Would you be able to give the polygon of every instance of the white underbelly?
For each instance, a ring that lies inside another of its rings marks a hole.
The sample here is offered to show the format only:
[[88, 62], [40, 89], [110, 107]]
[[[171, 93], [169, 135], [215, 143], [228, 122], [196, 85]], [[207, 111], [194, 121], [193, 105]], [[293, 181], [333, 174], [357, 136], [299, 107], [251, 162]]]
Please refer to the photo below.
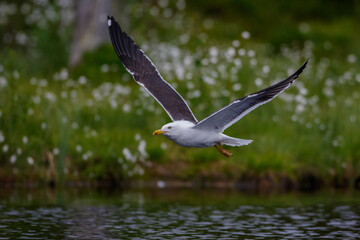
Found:
[[213, 146], [223, 140], [222, 134], [217, 133], [215, 132], [211, 132], [194, 129], [188, 129], [188, 130], [184, 132], [175, 139], [169, 138], [174, 141], [180, 145], [188, 147], [195, 147], [204, 148]]

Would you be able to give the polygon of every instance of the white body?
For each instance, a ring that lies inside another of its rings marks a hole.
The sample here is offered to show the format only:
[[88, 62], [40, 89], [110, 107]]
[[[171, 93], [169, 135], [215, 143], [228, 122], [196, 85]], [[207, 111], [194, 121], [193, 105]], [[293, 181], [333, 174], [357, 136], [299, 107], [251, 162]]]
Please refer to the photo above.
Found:
[[180, 121], [175, 121], [171, 123], [165, 125], [160, 129], [164, 132], [163, 135], [164, 135], [178, 144], [183, 146], [190, 147], [195, 147], [204, 148], [214, 146], [219, 143], [232, 146], [239, 146], [246, 145], [252, 142], [252, 140], [248, 140], [233, 138], [218, 132], [212, 131], [201, 130], [193, 128], [195, 125], [194, 123], [187, 121], [182, 120]]

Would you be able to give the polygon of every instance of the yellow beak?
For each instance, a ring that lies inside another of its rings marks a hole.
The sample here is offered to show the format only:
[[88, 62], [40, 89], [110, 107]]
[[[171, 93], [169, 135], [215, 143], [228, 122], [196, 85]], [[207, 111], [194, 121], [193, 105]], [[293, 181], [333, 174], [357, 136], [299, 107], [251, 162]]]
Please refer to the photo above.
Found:
[[159, 130], [155, 130], [153, 133], [153, 135], [160, 135], [164, 134], [164, 130], [163, 132], [160, 128]]

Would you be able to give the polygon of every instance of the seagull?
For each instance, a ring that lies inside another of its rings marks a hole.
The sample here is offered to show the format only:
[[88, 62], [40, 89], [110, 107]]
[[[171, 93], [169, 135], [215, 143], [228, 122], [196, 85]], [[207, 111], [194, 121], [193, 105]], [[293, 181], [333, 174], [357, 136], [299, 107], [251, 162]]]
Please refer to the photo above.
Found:
[[204, 148], [215, 146], [221, 154], [227, 157], [233, 156], [229, 151], [224, 149], [221, 145], [238, 146], [251, 144], [252, 140], [248, 140], [230, 137], [222, 133], [223, 131], [238, 121], [247, 114], [256, 108], [272, 100], [291, 85], [303, 71], [307, 64], [308, 60], [293, 74], [286, 79], [259, 91], [233, 101], [226, 106], [217, 111], [200, 121], [197, 120], [186, 102], [180, 94], [167, 82], [163, 78], [153, 63], [127, 33], [123, 31], [117, 21], [112, 16], [108, 16], [107, 22], [111, 41], [116, 53], [126, 69], [132, 76], [137, 83], [143, 87], [155, 98], [168, 114], [173, 122], [166, 124], [159, 129], [154, 131], [152, 135], [163, 135], [182, 146]]

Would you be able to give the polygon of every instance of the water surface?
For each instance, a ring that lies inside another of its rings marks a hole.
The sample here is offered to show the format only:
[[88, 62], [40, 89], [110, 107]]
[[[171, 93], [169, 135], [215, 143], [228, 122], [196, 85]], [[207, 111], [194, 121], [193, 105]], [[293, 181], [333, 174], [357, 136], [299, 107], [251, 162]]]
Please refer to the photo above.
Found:
[[319, 193], [303, 194], [297, 193], [265, 195], [239, 193], [241, 192], [214, 190], [209, 191], [193, 190], [158, 190], [136, 191], [111, 191], [90, 189], [44, 190], [18, 190], [0, 189], [0, 239], [158, 239], [305, 239], [322, 239], [326, 238], [343, 239], [360, 239], [360, 193]]

